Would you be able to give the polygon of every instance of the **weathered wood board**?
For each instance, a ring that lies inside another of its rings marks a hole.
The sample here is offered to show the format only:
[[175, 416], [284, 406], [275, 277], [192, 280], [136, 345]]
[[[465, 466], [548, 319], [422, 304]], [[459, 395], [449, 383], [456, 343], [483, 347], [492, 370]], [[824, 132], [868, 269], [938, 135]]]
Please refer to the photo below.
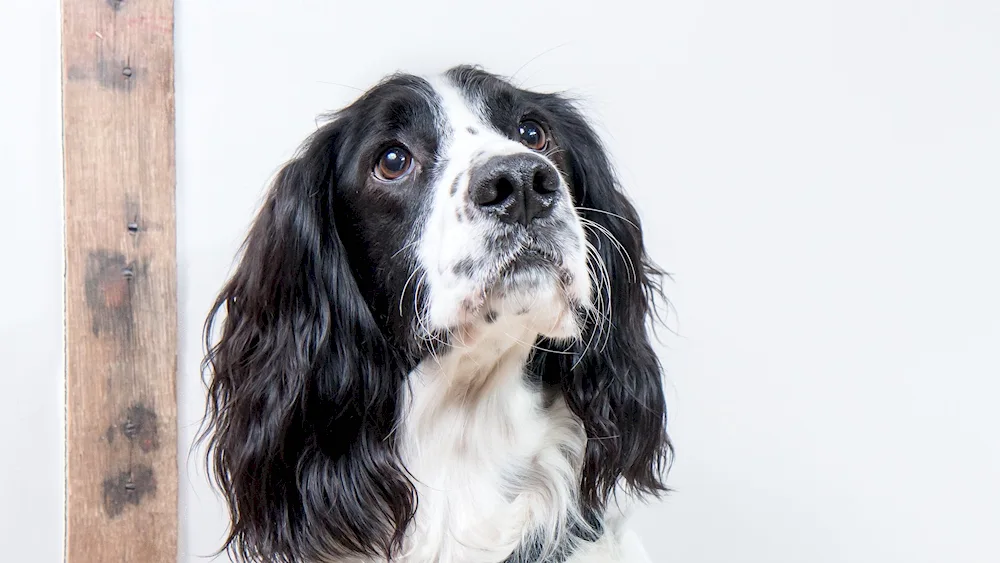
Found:
[[66, 243], [67, 517], [66, 560], [70, 563], [171, 563], [176, 560], [177, 526], [176, 367], [177, 355], [173, 55], [173, 0], [62, 0], [63, 107]]

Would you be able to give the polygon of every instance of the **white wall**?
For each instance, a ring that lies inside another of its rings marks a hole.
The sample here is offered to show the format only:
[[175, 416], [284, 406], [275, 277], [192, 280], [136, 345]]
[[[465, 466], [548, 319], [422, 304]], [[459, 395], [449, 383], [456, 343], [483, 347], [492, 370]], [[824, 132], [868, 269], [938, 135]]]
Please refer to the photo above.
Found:
[[61, 560], [63, 519], [63, 291], [60, 55], [59, 44], [60, 22], [58, 2], [0, 2], [0, 164], [0, 561], [49, 563]]
[[[187, 451], [201, 412], [199, 329], [269, 176], [313, 128], [315, 115], [348, 103], [361, 89], [392, 69], [431, 73], [458, 62], [478, 62], [538, 89], [570, 88], [586, 97], [620, 164], [627, 186], [644, 212], [652, 254], [677, 277], [668, 290], [679, 313], [663, 348], [678, 458], [670, 480], [678, 492], [640, 513], [635, 524], [656, 561], [684, 563], [937, 563], [1000, 561], [1000, 411], [994, 405], [1000, 389], [1000, 13], [993, 0], [914, 1], [890, 0], [697, 0], [654, 2], [514, 1], [451, 8], [437, 0], [390, 8], [391, 3], [245, 0], [177, 0], [177, 130], [181, 340], [180, 403], [182, 451]], [[0, 9], [0, 127], [2, 299], [0, 346], [4, 377], [0, 405], [0, 560], [42, 562], [60, 560], [62, 519], [62, 290], [58, 3], [1, 2]], [[181, 562], [203, 561], [216, 548], [225, 526], [221, 507], [204, 480], [199, 454], [182, 461]]]
[[[1000, 560], [1000, 408], [1000, 201], [1000, 11], [994, 1], [795, 0], [535, 1], [476, 3], [304, 2], [188, 1], [178, 3], [178, 139], [183, 351], [183, 419], [194, 424], [200, 411], [197, 328], [223, 278], [267, 178], [313, 128], [316, 114], [344, 105], [384, 73], [399, 69], [429, 73], [459, 62], [478, 62], [538, 89], [569, 87], [588, 98], [619, 160], [627, 186], [644, 211], [652, 254], [677, 277], [668, 288], [679, 314], [664, 349], [678, 458], [671, 481], [677, 490], [666, 502], [640, 512], [636, 525], [656, 561], [796, 563], [983, 562]], [[211, 551], [223, 529], [218, 506], [196, 472], [183, 487], [186, 512], [182, 545], [188, 562]]]

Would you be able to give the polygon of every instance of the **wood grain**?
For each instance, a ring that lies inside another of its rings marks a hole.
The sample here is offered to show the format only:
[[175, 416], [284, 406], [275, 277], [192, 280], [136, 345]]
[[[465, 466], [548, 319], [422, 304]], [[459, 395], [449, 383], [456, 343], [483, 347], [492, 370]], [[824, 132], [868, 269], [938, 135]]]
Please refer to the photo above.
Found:
[[176, 377], [176, 297], [173, 49], [173, 0], [62, 0], [63, 94], [66, 251], [67, 495], [66, 561], [70, 563], [166, 563], [176, 561], [177, 525]]

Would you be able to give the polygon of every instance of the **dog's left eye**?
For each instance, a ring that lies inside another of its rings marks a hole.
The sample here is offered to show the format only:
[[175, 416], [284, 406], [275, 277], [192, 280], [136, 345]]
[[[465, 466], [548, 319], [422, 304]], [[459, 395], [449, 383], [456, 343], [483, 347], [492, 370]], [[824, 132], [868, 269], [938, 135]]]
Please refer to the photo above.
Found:
[[523, 120], [518, 127], [518, 131], [522, 144], [535, 151], [542, 151], [546, 146], [548, 141], [544, 130], [540, 124], [532, 120]]
[[383, 152], [377, 163], [373, 172], [377, 178], [386, 181], [396, 180], [406, 175], [412, 169], [412, 156], [407, 150], [401, 147], [392, 147]]

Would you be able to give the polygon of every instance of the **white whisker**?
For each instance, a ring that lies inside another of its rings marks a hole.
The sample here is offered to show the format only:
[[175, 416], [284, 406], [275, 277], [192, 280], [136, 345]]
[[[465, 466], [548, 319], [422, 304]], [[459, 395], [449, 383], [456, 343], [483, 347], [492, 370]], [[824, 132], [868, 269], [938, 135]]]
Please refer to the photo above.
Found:
[[591, 212], [603, 214], [617, 218], [629, 224], [634, 227], [638, 231], [642, 231], [638, 224], [619, 214], [614, 213], [607, 211], [593, 208], [580, 206], [576, 206], [577, 209]]

